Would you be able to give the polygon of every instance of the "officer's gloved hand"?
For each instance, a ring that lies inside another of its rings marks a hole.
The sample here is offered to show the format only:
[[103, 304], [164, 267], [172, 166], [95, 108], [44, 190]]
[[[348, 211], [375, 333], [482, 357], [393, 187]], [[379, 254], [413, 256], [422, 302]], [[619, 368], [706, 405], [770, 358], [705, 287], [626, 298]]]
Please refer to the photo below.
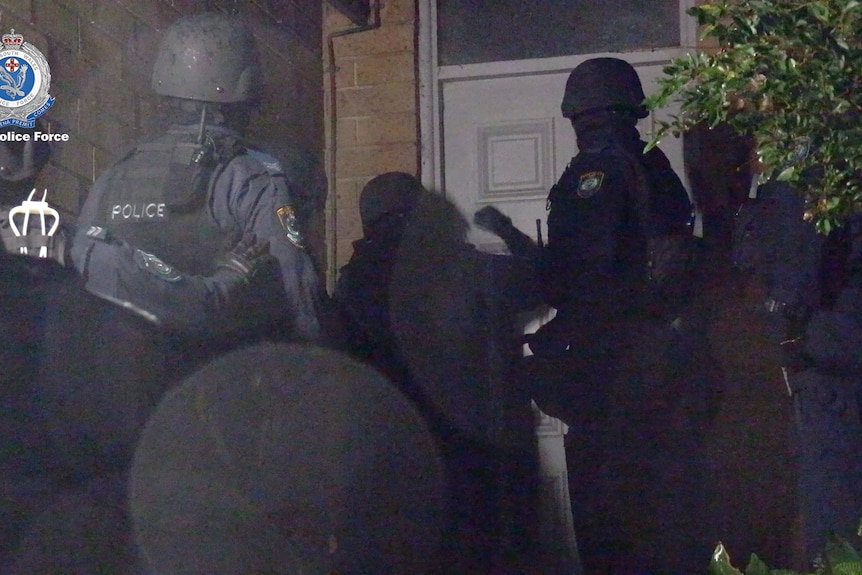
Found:
[[513, 225], [512, 220], [493, 206], [487, 206], [474, 213], [473, 221], [480, 228], [490, 232], [502, 239], [512, 255], [528, 259], [534, 262], [538, 262], [541, 252], [536, 242]]
[[259, 242], [254, 233], [246, 233], [230, 251], [218, 258], [216, 263], [219, 268], [229, 270], [238, 274], [246, 281], [250, 281], [263, 269], [273, 265], [275, 258], [269, 252], [269, 241]]
[[473, 219], [474, 223], [480, 228], [499, 236], [503, 235], [512, 225], [512, 220], [495, 207], [491, 206], [487, 206], [475, 212]]

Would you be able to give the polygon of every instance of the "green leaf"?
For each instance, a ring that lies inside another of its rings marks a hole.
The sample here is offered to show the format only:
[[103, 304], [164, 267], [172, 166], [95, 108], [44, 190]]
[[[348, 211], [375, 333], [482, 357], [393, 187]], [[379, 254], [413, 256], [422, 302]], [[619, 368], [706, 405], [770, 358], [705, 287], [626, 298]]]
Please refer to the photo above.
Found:
[[755, 554], [752, 554], [745, 571], [745, 575], [770, 575], [770, 570], [766, 564]]
[[779, 172], [775, 179], [782, 182], [788, 182], [793, 181], [796, 174], [796, 166], [789, 166]]
[[808, 135], [823, 175], [807, 183], [803, 191], [820, 230], [836, 226], [853, 211], [862, 211], [858, 173], [862, 172], [862, 70], [862, 7], [860, 0], [748, 0], [744, 2], [713, 0], [692, 8], [689, 12], [698, 19], [703, 36], [714, 39], [719, 49], [709, 52], [692, 52], [670, 62], [658, 82], [659, 91], [645, 101], [649, 109], [656, 110], [677, 102], [682, 112], [652, 140], [656, 142], [665, 134], [681, 133], [698, 120], [713, 126], [725, 122], [757, 139], [768, 174], [798, 185], [801, 173], [815, 163], [802, 158], [793, 169], [787, 168], [793, 142]]
[[841, 563], [832, 566], [831, 571], [832, 575], [862, 575], [862, 565], [858, 562], [847, 562]]
[[740, 571], [732, 566], [730, 561], [730, 557], [721, 543], [719, 543], [713, 553], [708, 572], [709, 575], [743, 575]]
[[807, 7], [812, 16], [819, 20], [823, 22], [827, 21], [829, 17], [829, 10], [827, 6], [822, 2], [809, 2]]
[[[852, 569], [855, 564], [856, 571], [840, 571], [840, 573], [844, 573], [855, 575], [862, 575], [862, 563], [859, 556], [853, 547], [845, 540], [837, 536], [830, 539], [827, 543], [825, 553], [827, 561], [831, 565], [834, 572], [839, 573], [839, 571], [834, 570], [840, 565], [844, 569]], [[834, 202], [833, 208], [837, 206], [838, 202]], [[835, 198], [830, 198], [830, 202]]]

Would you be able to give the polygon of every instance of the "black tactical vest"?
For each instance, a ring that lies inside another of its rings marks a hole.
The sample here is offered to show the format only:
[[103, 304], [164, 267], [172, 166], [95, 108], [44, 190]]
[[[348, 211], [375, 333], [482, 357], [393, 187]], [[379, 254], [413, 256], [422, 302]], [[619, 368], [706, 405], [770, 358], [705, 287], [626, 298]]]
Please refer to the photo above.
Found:
[[225, 135], [207, 135], [207, 145], [198, 144], [196, 129], [178, 128], [151, 142], [138, 145], [106, 174], [105, 193], [100, 199], [98, 224], [109, 230], [113, 236], [157, 257], [187, 274], [210, 275], [214, 270], [213, 259], [229, 250], [237, 241], [236, 231], [219, 229], [210, 214], [209, 207], [213, 184], [222, 169], [243, 150], [235, 138]]
[[[647, 306], [654, 314], [676, 316], [690, 296], [690, 280], [694, 243], [691, 233], [692, 210], [686, 191], [663, 155], [655, 149], [651, 154], [636, 154], [613, 141], [595, 147], [580, 150], [549, 194], [547, 203], [549, 239], [567, 236], [570, 226], [589, 226], [591, 222], [576, 211], [584, 208], [578, 198], [583, 199], [594, 193], [593, 188], [585, 187], [590, 180], [583, 178], [583, 161], [591, 156], [603, 157], [605, 163], [628, 167], [626, 221], [615, 231], [615, 252], [607, 259], [613, 262], [612, 273], [605, 273], [605, 278], [612, 277], [614, 286], [605, 286], [594, 280], [595, 293], [604, 292], [611, 299], [625, 299], [632, 307]], [[584, 252], [601, 253], [605, 245], [584, 246]], [[639, 293], [645, 296], [641, 302], [634, 294]], [[615, 309], [606, 299], [605, 308]], [[600, 211], [601, 203], [592, 207]], [[589, 278], [582, 271], [579, 276]]]

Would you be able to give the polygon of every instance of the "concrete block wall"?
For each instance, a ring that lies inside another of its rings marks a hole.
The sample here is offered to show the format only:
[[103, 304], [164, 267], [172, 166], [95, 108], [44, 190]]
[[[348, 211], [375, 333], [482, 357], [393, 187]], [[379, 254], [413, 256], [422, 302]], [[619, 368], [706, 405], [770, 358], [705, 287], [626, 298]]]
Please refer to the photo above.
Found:
[[[327, 163], [329, 167], [331, 224], [330, 229], [331, 273], [348, 261], [352, 252], [351, 243], [362, 235], [358, 211], [359, 194], [366, 181], [388, 170], [419, 174], [419, 138], [417, 96], [418, 78], [416, 68], [416, 0], [387, 0], [380, 5], [379, 26], [374, 29], [339, 35], [356, 27], [349, 19], [327, 5], [324, 10], [324, 41], [328, 46], [330, 37], [335, 59], [331, 63], [326, 52], [325, 76], [327, 132]], [[333, 102], [335, 129], [331, 125]]]
[[[257, 36], [268, 81], [262, 109], [250, 129], [252, 138], [275, 142], [292, 141], [322, 163], [323, 131], [321, 32], [322, 16], [321, 3], [307, 0], [63, 0], [0, 0], [0, 29], [4, 33], [13, 28], [46, 55], [51, 71], [51, 93], [56, 102], [43, 118], [49, 132], [70, 134], [70, 141], [54, 144], [52, 160], [41, 175], [37, 186], [49, 189], [49, 199], [56, 204], [67, 220], [74, 219], [93, 181], [137, 140], [157, 130], [161, 100], [150, 90], [150, 75], [161, 33], [180, 16], [208, 10], [238, 11]], [[311, 238], [314, 247], [324, 253], [322, 229], [319, 238]]]

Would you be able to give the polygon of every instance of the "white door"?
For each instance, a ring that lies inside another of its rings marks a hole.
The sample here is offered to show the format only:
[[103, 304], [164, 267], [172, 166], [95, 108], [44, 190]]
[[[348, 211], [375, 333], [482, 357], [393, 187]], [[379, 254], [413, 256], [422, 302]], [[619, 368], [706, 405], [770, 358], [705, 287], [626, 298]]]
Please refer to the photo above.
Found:
[[[420, 85], [423, 184], [448, 196], [471, 221], [473, 212], [486, 205], [493, 205], [511, 217], [517, 227], [536, 239], [538, 221], [545, 238], [546, 195], [577, 150], [571, 123], [561, 116], [560, 104], [570, 70], [586, 59], [599, 56], [621, 57], [634, 65], [648, 94], [653, 92], [664, 65], [694, 43], [695, 25], [685, 14], [694, 0], [679, 1], [680, 47], [621, 53], [602, 52], [536, 59], [442, 66], [437, 65], [436, 3], [431, 0], [420, 0]], [[560, 548], [570, 551], [569, 573], [579, 573], [562, 439], [567, 429], [562, 423], [539, 413], [537, 428], [546, 501], [543, 507], [545, 526]], [[681, 140], [670, 137], [660, 145], [685, 183]], [[490, 252], [501, 248], [499, 239], [472, 226], [469, 241]], [[639, 127], [645, 140], [651, 135], [656, 120], [675, 110], [663, 110], [641, 121]]]

